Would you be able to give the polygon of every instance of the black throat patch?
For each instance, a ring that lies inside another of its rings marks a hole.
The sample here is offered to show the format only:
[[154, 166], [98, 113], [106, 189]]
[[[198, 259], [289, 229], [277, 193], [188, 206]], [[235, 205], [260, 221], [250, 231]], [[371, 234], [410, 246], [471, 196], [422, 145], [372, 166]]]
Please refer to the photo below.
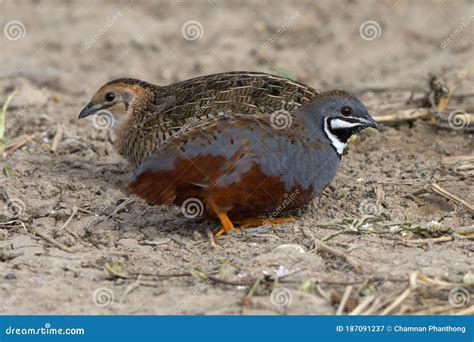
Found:
[[365, 126], [358, 120], [354, 118], [328, 118], [329, 129], [332, 134], [337, 137], [337, 139], [343, 143], [347, 143], [348, 139], [354, 134], [359, 133]]

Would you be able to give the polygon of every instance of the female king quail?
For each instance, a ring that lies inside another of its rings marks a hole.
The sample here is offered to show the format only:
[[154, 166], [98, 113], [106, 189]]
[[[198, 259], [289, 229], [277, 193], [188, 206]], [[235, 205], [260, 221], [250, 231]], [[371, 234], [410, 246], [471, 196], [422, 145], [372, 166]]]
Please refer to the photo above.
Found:
[[202, 204], [204, 217], [218, 220], [222, 223], [217, 236], [232, 231], [235, 222], [241, 227], [292, 220], [274, 215], [302, 206], [319, 195], [335, 176], [349, 137], [367, 127], [378, 128], [378, 124], [371, 118], [365, 106], [350, 93], [338, 90], [321, 93], [305, 85], [280, 77], [262, 73], [232, 72], [201, 77], [163, 87], [132, 79], [119, 79], [103, 85], [80, 114], [79, 118], [106, 110], [119, 120], [117, 150], [137, 168], [127, 185], [128, 189], [152, 204], [174, 204], [180, 206], [192, 199]]

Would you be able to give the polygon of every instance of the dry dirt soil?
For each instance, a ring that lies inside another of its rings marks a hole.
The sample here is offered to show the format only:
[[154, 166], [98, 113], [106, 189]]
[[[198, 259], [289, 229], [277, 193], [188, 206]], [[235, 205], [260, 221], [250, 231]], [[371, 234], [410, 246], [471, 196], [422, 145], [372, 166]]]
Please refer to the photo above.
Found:
[[[6, 143], [9, 147], [3, 157], [0, 178], [0, 311], [6, 314], [335, 314], [342, 292], [352, 290], [345, 309], [350, 310], [369, 295], [374, 296], [373, 313], [380, 313], [408, 286], [410, 274], [415, 281], [405, 300], [390, 313], [471, 311], [467, 301], [457, 308], [449, 304], [448, 293], [457, 284], [472, 293], [474, 242], [462, 235], [472, 228], [473, 215], [466, 206], [433, 193], [412, 195], [434, 180], [444, 189], [473, 205], [473, 184], [468, 165], [460, 168], [449, 163], [451, 157], [472, 156], [472, 134], [463, 129], [439, 128], [424, 120], [383, 125], [380, 131], [366, 130], [350, 146], [336, 178], [324, 195], [294, 213], [295, 222], [234, 233], [216, 240], [217, 247], [211, 247], [206, 232], [217, 227], [199, 218], [186, 219], [179, 208], [153, 207], [136, 198], [129, 198], [122, 190], [132, 170], [114, 150], [114, 132], [95, 128], [91, 120], [77, 121], [78, 113], [101, 84], [118, 77], [135, 77], [159, 84], [168, 84], [205, 74], [235, 70], [248, 70], [285, 74], [322, 90], [341, 88], [355, 92], [377, 114], [383, 114], [380, 105], [424, 96], [430, 74], [441, 75], [448, 84], [473, 61], [474, 6], [472, 1], [226, 1], [9, 1], [0, 2], [0, 103], [17, 90], [6, 116]], [[473, 77], [469, 75], [455, 93], [468, 95], [453, 99], [452, 106], [472, 109]], [[350, 261], [313, 246], [314, 237], [349, 257]], [[29, 138], [16, 150], [10, 146]]]

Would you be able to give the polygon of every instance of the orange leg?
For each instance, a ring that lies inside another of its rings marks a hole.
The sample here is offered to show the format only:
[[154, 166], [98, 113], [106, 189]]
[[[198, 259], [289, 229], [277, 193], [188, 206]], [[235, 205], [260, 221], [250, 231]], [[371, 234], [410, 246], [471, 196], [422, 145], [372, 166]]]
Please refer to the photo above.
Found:
[[293, 217], [289, 216], [290, 217], [258, 218], [250, 218], [235, 222], [238, 223], [238, 228], [258, 227], [263, 225], [270, 224], [274, 226], [280, 223], [289, 222], [294, 222], [295, 220]]
[[235, 229], [235, 228], [233, 224], [230, 220], [225, 212], [224, 212], [218, 207], [213, 199], [211, 199], [210, 202], [212, 208], [218, 217], [222, 224], [219, 230], [215, 233], [215, 237], [218, 237], [222, 235], [226, 234]]

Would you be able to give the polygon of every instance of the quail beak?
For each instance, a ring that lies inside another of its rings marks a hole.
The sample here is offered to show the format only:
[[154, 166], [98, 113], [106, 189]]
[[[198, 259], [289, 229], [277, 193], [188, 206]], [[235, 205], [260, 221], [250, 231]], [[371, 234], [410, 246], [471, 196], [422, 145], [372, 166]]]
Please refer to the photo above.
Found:
[[380, 127], [378, 123], [372, 118], [369, 116], [366, 117], [368, 118], [363, 118], [359, 119], [361, 123], [366, 127], [363, 128], [370, 127], [375, 129], [379, 129]]
[[92, 103], [88, 103], [82, 110], [79, 115], [78, 119], [82, 119], [83, 118], [91, 115], [95, 113], [100, 110], [100, 107]]

